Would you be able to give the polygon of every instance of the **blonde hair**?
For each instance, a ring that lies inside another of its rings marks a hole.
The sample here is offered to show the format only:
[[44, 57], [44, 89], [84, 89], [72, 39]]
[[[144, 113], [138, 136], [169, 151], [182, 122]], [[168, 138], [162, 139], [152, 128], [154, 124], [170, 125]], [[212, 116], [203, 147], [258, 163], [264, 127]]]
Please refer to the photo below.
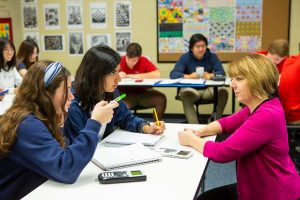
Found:
[[258, 54], [249, 54], [251, 55], [244, 56], [236, 60], [232, 61], [229, 65], [229, 77], [236, 77], [241, 76], [247, 80], [249, 85], [250, 90], [253, 96], [261, 100], [265, 96], [269, 96], [275, 93], [277, 90], [279, 75], [278, 71], [276, 67], [266, 56]]

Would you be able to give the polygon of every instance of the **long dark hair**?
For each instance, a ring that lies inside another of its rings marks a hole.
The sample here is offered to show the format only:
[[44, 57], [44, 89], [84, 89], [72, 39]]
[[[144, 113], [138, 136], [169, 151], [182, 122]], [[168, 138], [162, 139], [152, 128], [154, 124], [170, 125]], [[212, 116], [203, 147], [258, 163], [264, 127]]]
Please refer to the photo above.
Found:
[[[0, 60], [0, 73], [1, 71], [1, 70], [8, 71], [10, 71], [16, 64], [15, 47], [14, 45], [11, 41], [4, 38], [0, 38], [0, 53], [1, 51]], [[14, 52], [13, 56], [11, 60], [5, 63], [4, 57], [3, 54], [4, 48], [5, 48], [8, 43], [12, 48], [14, 51]]]
[[[35, 46], [37, 50], [37, 53], [39, 53], [39, 48], [37, 44], [34, 40], [30, 39], [25, 39], [21, 44], [18, 50], [17, 57], [16, 55], [17, 63], [17, 68], [22, 62], [25, 65], [26, 69], [30, 69], [28, 68], [35, 62], [31, 62], [30, 59], [30, 58], [34, 51]], [[38, 56], [37, 56], [36, 60], [37, 58], [37, 62], [38, 60]]]
[[120, 61], [120, 55], [115, 51], [109, 47], [104, 45], [98, 45], [91, 48], [86, 52], [76, 73], [74, 84], [75, 92], [75, 96], [80, 99], [82, 108], [87, 111], [90, 111], [94, 108], [95, 104], [102, 100], [111, 100], [113, 97], [113, 93], [105, 92], [104, 87], [104, 76], [114, 71], [118, 65]]
[[65, 143], [63, 135], [61, 132], [60, 127], [62, 124], [62, 118], [65, 118], [66, 114], [64, 110], [63, 116], [58, 116], [52, 101], [53, 95], [62, 82], [64, 82], [65, 88], [65, 101], [61, 106], [63, 111], [67, 100], [67, 82], [70, 72], [65, 68], [63, 66], [49, 86], [45, 87], [44, 79], [46, 67], [53, 62], [44, 60], [35, 63], [28, 71], [19, 88], [12, 105], [4, 114], [0, 119], [0, 157], [5, 156], [13, 145], [17, 137], [17, 130], [22, 120], [28, 115], [32, 113], [45, 124], [45, 125], [62, 147], [64, 147]]

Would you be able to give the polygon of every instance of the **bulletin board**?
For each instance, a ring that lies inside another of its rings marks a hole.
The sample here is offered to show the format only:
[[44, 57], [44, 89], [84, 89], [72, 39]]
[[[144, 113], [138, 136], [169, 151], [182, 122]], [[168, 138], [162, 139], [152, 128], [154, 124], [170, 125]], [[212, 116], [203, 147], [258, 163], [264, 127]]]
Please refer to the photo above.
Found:
[[266, 50], [272, 41], [280, 38], [288, 40], [289, 36], [290, 0], [196, 0], [157, 0], [157, 58], [158, 62], [176, 62], [182, 54], [188, 51], [188, 45], [191, 35], [195, 33], [201, 33], [207, 37], [209, 42], [209, 47], [212, 52], [216, 53], [222, 62], [228, 62], [247, 54], [262, 50]]
[[12, 23], [11, 18], [0, 18], [0, 38], [4, 38], [9, 40], [13, 42], [13, 36], [12, 27]]

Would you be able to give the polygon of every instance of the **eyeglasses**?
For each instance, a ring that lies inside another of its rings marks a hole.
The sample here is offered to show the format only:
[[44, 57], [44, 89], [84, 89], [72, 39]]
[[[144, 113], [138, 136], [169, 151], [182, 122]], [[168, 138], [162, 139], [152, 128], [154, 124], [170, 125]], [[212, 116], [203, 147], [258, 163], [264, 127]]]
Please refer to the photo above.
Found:
[[205, 43], [204, 45], [194, 45], [194, 48], [201, 49], [199, 48], [204, 49], [206, 48], [206, 47]]
[[8, 52], [14, 52], [14, 49], [10, 48], [4, 48], [3, 51]]

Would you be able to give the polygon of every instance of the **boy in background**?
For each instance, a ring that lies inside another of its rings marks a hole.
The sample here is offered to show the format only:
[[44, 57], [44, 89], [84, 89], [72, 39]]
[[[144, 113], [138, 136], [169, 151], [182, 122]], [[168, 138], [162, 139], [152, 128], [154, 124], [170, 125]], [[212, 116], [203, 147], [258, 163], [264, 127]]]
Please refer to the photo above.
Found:
[[259, 54], [266, 55], [271, 61], [273, 63], [276, 65], [279, 72], [281, 74], [284, 62], [287, 57], [288, 57], [289, 53], [289, 46], [288, 41], [287, 41], [283, 39], [276, 39], [278, 40], [274, 40], [269, 46], [267, 51], [263, 51], [257, 52]]
[[[158, 68], [148, 59], [142, 55], [142, 47], [137, 43], [132, 43], [128, 45], [126, 51], [126, 55], [121, 57], [120, 66], [120, 73], [121, 78], [146, 79], [152, 79], [161, 78], [161, 74]], [[120, 87], [120, 92], [126, 93], [126, 98], [123, 100], [129, 109], [132, 109], [137, 106], [141, 106], [147, 108], [155, 107], [157, 112], [158, 118], [161, 121], [166, 108], [166, 96], [161, 92], [150, 87]]]

